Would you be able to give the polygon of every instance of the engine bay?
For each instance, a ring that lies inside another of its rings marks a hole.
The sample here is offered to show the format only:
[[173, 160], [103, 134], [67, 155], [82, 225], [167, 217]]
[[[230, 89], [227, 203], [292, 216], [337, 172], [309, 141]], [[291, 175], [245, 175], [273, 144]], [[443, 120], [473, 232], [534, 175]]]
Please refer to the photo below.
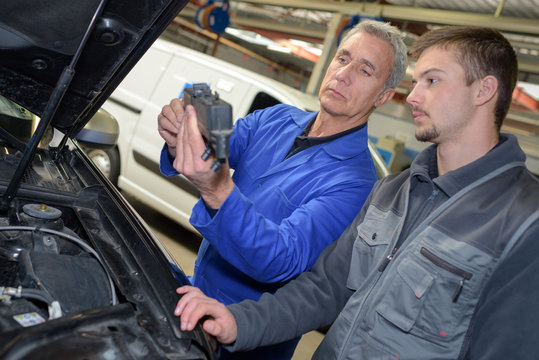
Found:
[[116, 292], [112, 281], [107, 273], [99, 256], [86, 240], [81, 239], [77, 232], [82, 233], [77, 227], [77, 221], [70, 208], [64, 209], [40, 203], [26, 203], [13, 206], [7, 215], [0, 218], [0, 331], [7, 331], [20, 326], [27, 327], [66, 315], [94, 308], [117, 304]]

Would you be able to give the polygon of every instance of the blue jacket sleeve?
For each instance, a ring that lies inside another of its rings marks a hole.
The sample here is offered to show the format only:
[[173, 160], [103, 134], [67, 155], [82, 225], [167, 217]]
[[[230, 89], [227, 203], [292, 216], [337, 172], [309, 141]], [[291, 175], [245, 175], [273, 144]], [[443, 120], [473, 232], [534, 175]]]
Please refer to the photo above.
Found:
[[[193, 226], [211, 243], [225, 260], [256, 281], [270, 283], [287, 281], [312, 267], [319, 255], [325, 247], [339, 237], [346, 227], [360, 210], [373, 185], [372, 174], [363, 181], [358, 178], [362, 173], [352, 175], [330, 175], [336, 180], [322, 192], [296, 207], [291, 213], [284, 218], [274, 220], [257, 210], [257, 205], [236, 186], [212, 219], [201, 201], [195, 205], [190, 221]], [[231, 167], [242, 161], [241, 157], [247, 149], [251, 149], [262, 141], [268, 141], [264, 136], [269, 136], [261, 128], [277, 124], [267, 111], [253, 113], [237, 121], [231, 142]], [[283, 157], [294, 139], [292, 135], [289, 145], [279, 144], [279, 151], [283, 151]], [[283, 107], [276, 107], [272, 111], [282, 111]], [[298, 135], [304, 127], [296, 127]], [[278, 133], [282, 135], [280, 127]], [[308, 118], [313, 117], [307, 113]], [[263, 158], [258, 162], [267, 160]]]
[[174, 176], [180, 174], [173, 168], [172, 164], [172, 160], [173, 161], [168, 150], [166, 143], [165, 143], [162, 149], [160, 157], [160, 170], [163, 175], [170, 177], [170, 176]]
[[210, 243], [216, 247], [221, 256], [240, 270], [257, 281], [269, 283], [288, 280], [311, 268], [323, 249], [337, 238], [360, 210], [372, 187], [370, 182], [361, 187], [344, 185], [312, 200], [299, 207], [287, 218], [278, 223], [271, 221], [256, 210], [254, 204], [235, 187], [233, 191], [225, 201], [215, 216], [211, 218], [201, 200], [196, 204], [190, 221]]
[[331, 324], [336, 318], [354, 291], [346, 286], [354, 241], [357, 236], [357, 227], [362, 221], [365, 212], [363, 209], [353, 222], [343, 233], [339, 239], [328, 246], [322, 253], [311, 270], [304, 273], [272, 294], [266, 293], [257, 301], [247, 300], [228, 306], [235, 318], [238, 328], [238, 337], [234, 344], [224, 347], [231, 351], [241, 351], [288, 340], [312, 330]]

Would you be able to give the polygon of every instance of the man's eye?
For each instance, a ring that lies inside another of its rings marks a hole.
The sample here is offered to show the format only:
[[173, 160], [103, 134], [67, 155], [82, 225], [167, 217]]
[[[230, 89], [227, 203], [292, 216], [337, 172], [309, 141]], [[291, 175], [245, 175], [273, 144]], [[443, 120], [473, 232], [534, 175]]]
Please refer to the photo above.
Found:
[[429, 84], [433, 84], [438, 82], [438, 79], [436, 78], [428, 78], [427, 81]]
[[367, 69], [361, 69], [361, 73], [366, 76], [370, 76], [372, 75], [370, 71]]

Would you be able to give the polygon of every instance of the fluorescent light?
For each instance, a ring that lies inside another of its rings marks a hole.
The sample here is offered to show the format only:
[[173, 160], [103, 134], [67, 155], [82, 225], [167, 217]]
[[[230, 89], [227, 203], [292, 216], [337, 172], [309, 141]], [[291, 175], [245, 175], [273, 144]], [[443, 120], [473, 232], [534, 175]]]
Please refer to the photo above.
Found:
[[275, 43], [273, 44], [268, 44], [267, 47], [270, 50], [279, 52], [284, 53], [290, 54], [291, 53], [291, 49], [284, 47], [281, 46]]

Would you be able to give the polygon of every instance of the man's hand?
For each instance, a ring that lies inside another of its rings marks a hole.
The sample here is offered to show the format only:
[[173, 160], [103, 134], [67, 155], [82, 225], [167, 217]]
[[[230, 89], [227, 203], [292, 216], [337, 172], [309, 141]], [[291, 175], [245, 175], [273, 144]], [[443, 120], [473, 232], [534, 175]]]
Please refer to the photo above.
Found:
[[183, 101], [179, 99], [172, 99], [170, 104], [164, 106], [161, 112], [158, 116], [158, 132], [167, 144], [168, 150], [172, 157], [176, 157], [177, 137], [184, 113], [184, 108]]
[[215, 159], [213, 156], [204, 161], [201, 157], [206, 149], [206, 145], [198, 127], [196, 113], [192, 105], [188, 105], [185, 109], [179, 127], [175, 144], [177, 144], [175, 159], [172, 166], [191, 181], [199, 191], [206, 205], [214, 209], [220, 208], [222, 204], [233, 190], [234, 186], [229, 169], [228, 162], [224, 163], [219, 170], [213, 171], [211, 167]]
[[231, 344], [237, 339], [237, 325], [233, 314], [227, 309], [225, 305], [215, 300], [204, 295], [200, 289], [190, 286], [183, 286], [176, 290], [177, 293], [183, 295], [178, 302], [174, 312], [175, 316], [180, 316], [181, 331], [191, 331], [201, 318], [205, 317], [202, 323], [202, 327], [208, 334], [214, 336], [221, 344]]

